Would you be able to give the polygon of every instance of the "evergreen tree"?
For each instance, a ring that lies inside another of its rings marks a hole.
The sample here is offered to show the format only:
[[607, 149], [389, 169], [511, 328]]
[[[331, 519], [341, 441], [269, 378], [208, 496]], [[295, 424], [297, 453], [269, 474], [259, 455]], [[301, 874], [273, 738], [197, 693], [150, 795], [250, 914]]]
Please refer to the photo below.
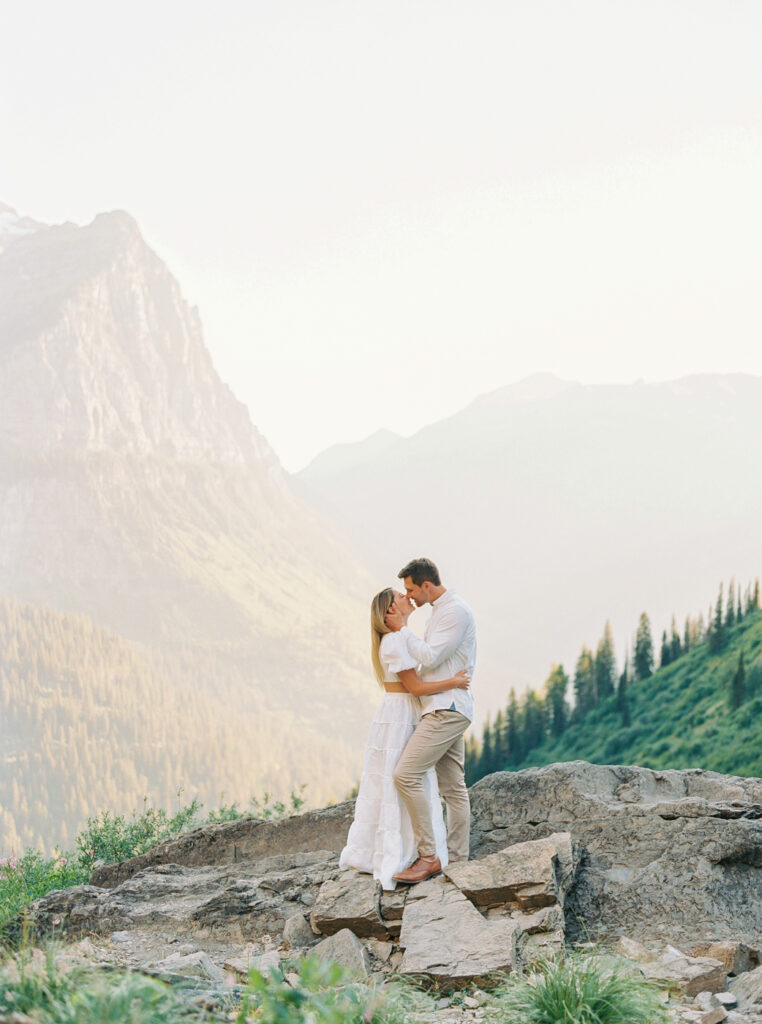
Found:
[[523, 750], [521, 744], [520, 708], [516, 697], [515, 690], [511, 689], [506, 713], [507, 764], [513, 766], [519, 764], [523, 757]]
[[724, 645], [726, 637], [725, 619], [723, 613], [723, 585], [720, 583], [720, 589], [715, 606], [713, 618], [711, 620], [711, 629], [708, 633], [709, 648], [710, 652], [717, 653]]
[[741, 622], [743, 618], [743, 614], [740, 585], [737, 592], [736, 622]]
[[730, 698], [731, 708], [734, 710], [740, 707], [744, 699], [745, 675], [746, 677], [743, 652], [741, 651], [738, 664], [736, 671], [731, 680], [731, 689]]
[[755, 582], [752, 599], [752, 611], [760, 609], [760, 588], [759, 579], [756, 579]]
[[569, 720], [569, 709], [566, 698], [569, 681], [568, 677], [560, 664], [556, 664], [552, 668], [545, 685], [546, 693], [547, 722], [551, 735], [558, 737], [565, 731]]
[[469, 735], [465, 737], [465, 776], [467, 787], [479, 780], [479, 748], [477, 740], [473, 737]]
[[581, 720], [594, 705], [596, 701], [596, 685], [594, 656], [591, 650], [584, 645], [576, 663], [574, 679], [575, 708], [574, 713], [575, 720]]
[[492, 771], [500, 771], [505, 770], [508, 762], [507, 737], [505, 716], [503, 710], [499, 710], [496, 714], [493, 729], [494, 754]]
[[734, 579], [731, 579], [729, 586], [726, 612], [725, 619], [725, 625], [728, 630], [734, 626], [735, 622], [735, 583]]
[[606, 621], [603, 636], [599, 642], [595, 658], [595, 671], [597, 700], [600, 701], [614, 693], [616, 684], [616, 662], [613, 638], [610, 622]]
[[677, 630], [675, 617], [673, 615], [671, 625], [671, 660], [674, 661], [678, 659], [683, 652], [680, 637]]
[[534, 691], [530, 690], [526, 695], [523, 707], [524, 726], [523, 731], [524, 749], [526, 754], [540, 745], [545, 737], [545, 727], [546, 721], [544, 704]]
[[616, 698], [617, 710], [621, 717], [621, 723], [624, 728], [630, 726], [630, 712], [629, 701], [627, 695], [627, 689], [630, 683], [629, 674], [629, 661], [626, 657], [623, 669], [617, 683]]
[[686, 617], [684, 629], [683, 646], [683, 650], [686, 652], [690, 650], [693, 645], [693, 632], [690, 617]]
[[663, 668], [670, 664], [672, 657], [672, 650], [670, 642], [669, 642], [666, 630], [663, 630], [660, 655], [660, 667]]
[[494, 757], [494, 748], [493, 733], [490, 716], [488, 715], [483, 729], [481, 749], [479, 760], [478, 773], [480, 779], [493, 771]]
[[654, 660], [653, 643], [649, 618], [644, 611], [640, 616], [636, 634], [634, 658], [635, 675], [638, 680], [649, 678], [653, 673]]

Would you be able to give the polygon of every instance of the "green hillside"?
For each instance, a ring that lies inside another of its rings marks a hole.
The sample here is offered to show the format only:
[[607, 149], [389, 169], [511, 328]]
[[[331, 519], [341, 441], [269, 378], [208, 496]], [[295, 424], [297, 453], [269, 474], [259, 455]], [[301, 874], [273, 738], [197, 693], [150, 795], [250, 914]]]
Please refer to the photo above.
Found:
[[529, 692], [521, 702], [514, 701], [486, 727], [479, 744], [471, 740], [467, 756], [469, 783], [492, 771], [528, 767], [578, 759], [604, 764], [637, 764], [655, 769], [696, 767], [745, 776], [762, 777], [762, 611], [753, 607], [732, 625], [724, 625], [721, 637], [712, 637], [711, 628], [700, 642], [644, 678], [631, 680], [626, 668], [609, 694], [582, 713], [565, 702], [571, 682], [560, 666], [554, 666], [543, 693]]

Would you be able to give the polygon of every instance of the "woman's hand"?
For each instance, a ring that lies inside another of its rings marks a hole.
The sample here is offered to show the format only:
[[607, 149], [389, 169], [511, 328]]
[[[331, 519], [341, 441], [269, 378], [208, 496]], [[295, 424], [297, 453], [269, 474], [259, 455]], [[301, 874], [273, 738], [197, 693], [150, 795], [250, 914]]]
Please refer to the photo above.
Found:
[[468, 689], [470, 685], [470, 672], [466, 669], [459, 671], [454, 677], [455, 683], [455, 688]]

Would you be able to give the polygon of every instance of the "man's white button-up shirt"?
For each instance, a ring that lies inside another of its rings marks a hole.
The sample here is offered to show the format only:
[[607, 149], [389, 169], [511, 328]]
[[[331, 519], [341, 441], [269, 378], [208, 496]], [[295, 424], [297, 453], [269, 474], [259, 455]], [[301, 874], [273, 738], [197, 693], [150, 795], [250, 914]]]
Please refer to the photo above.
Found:
[[461, 670], [468, 669], [471, 674], [471, 684], [468, 690], [455, 688], [439, 694], [421, 697], [422, 715], [437, 710], [454, 709], [472, 721], [474, 709], [473, 692], [473, 676], [476, 658], [476, 632], [473, 614], [470, 608], [455, 591], [447, 590], [439, 598], [432, 602], [432, 613], [425, 629], [423, 641], [405, 626], [400, 631], [404, 636], [410, 653], [421, 666], [420, 676], [423, 681], [437, 681], [453, 677]]

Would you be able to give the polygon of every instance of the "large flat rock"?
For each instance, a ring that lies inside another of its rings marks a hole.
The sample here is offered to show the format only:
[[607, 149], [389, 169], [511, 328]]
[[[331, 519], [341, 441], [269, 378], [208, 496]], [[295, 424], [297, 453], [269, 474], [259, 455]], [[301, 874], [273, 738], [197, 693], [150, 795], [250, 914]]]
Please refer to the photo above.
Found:
[[95, 869], [89, 881], [102, 889], [115, 887], [146, 868], [167, 864], [176, 864], [189, 867], [227, 865], [282, 855], [321, 851], [341, 853], [354, 813], [354, 801], [348, 801], [341, 804], [276, 821], [249, 818], [220, 824], [207, 825], [160, 844], [145, 853], [117, 864], [104, 865]]
[[762, 925], [762, 844], [762, 782], [698, 770], [656, 771], [637, 767], [592, 765], [585, 762], [572, 762], [510, 773], [496, 773], [481, 780], [471, 790], [472, 822], [472, 857], [481, 858], [513, 844], [566, 832], [584, 849], [581, 864], [567, 904], [567, 923], [579, 922], [579, 935], [607, 941], [622, 935], [690, 945], [703, 939], [744, 941], [756, 949]]
[[579, 852], [568, 833], [556, 833], [545, 839], [515, 844], [501, 851], [478, 860], [456, 862], [444, 869], [444, 873], [477, 907], [485, 909], [502, 906], [512, 910], [528, 913], [558, 904], [562, 907], [577, 870], [579, 858]]
[[510, 919], [487, 920], [455, 885], [441, 877], [418, 884], [410, 891], [405, 905], [399, 942], [405, 951], [400, 970], [402, 974], [424, 974], [445, 984], [461, 984], [481, 979], [496, 971], [511, 971], [519, 964], [525, 937], [519, 925]]
[[158, 929], [187, 935], [206, 928], [219, 936], [227, 935], [249, 939], [265, 936], [282, 937], [286, 922], [296, 913], [309, 912], [323, 884], [338, 874], [338, 857], [333, 853], [297, 853], [219, 867], [190, 867], [170, 864], [158, 865], [144, 869], [112, 889], [84, 885], [52, 892], [34, 903], [30, 909], [30, 919], [37, 933], [73, 935], [86, 934], [107, 935], [115, 931]]

